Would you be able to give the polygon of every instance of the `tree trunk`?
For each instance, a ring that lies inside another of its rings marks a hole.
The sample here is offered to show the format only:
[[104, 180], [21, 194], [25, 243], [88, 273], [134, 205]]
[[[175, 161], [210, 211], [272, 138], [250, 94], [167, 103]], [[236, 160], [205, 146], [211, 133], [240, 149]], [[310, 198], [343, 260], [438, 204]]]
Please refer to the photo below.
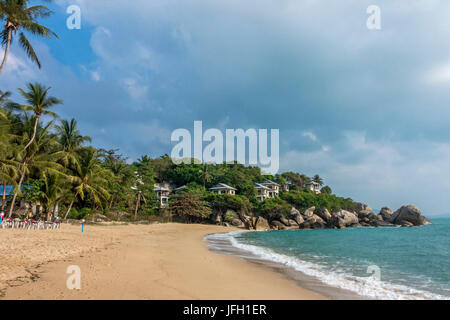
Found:
[[139, 191], [138, 194], [136, 206], [135, 211], [135, 221], [137, 218], [137, 214], [139, 207], [141, 195], [141, 191]]
[[24, 151], [28, 149], [27, 148], [31, 145], [34, 140], [36, 136], [37, 128], [40, 117], [40, 116], [37, 115], [35, 121], [34, 125], [34, 129], [33, 134], [30, 140], [26, 146], [24, 147]]
[[6, 182], [4, 182], [3, 185], [2, 203], [0, 214], [2, 212], [4, 212], [6, 204]]
[[24, 166], [22, 174], [17, 188], [17, 192], [15, 192], [13, 197], [9, 213], [9, 217], [12, 217], [12, 214], [14, 209], [15, 203], [17, 196], [17, 195], [20, 191], [20, 189], [24, 179], [26, 171], [26, 165], [24, 162]]
[[74, 200], [72, 200], [66, 213], [64, 217], [64, 220], [66, 220], [68, 215], [70, 212], [74, 202]]
[[0, 67], [0, 74], [1, 74], [6, 64], [10, 49], [12, 36], [12, 28], [9, 28], [8, 30], [8, 34], [7, 39], [5, 51], [2, 63]]

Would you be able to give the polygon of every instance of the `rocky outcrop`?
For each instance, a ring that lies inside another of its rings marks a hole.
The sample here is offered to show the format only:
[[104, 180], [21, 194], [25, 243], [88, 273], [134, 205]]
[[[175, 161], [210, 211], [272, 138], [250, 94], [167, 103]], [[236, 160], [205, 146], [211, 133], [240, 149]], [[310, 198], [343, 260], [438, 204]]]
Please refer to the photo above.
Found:
[[213, 215], [213, 221], [222, 225], [226, 223], [235, 227], [246, 228], [250, 230], [272, 230], [303, 229], [314, 229], [329, 228], [342, 229], [348, 227], [370, 226], [379, 227], [387, 227], [397, 225], [407, 227], [418, 226], [431, 223], [428, 219], [421, 215], [419, 208], [411, 205], [403, 206], [393, 213], [391, 209], [387, 207], [383, 207], [379, 214], [375, 214], [369, 206], [362, 203], [358, 203], [354, 212], [343, 210], [331, 213], [325, 208], [316, 209], [316, 207], [309, 208], [302, 213], [293, 207], [288, 218], [280, 214], [270, 217], [269, 220], [263, 217], [243, 215], [234, 215], [235, 212], [227, 211], [226, 215], [216, 214]]
[[258, 217], [255, 224], [254, 229], [259, 231], [264, 230], [270, 230], [270, 226], [268, 222], [265, 218], [261, 217]]
[[317, 215], [313, 214], [312, 216], [307, 219], [301, 224], [299, 226], [300, 229], [319, 229], [324, 228], [326, 227], [326, 223], [322, 218]]
[[304, 222], [304, 219], [300, 212], [295, 208], [293, 206], [290, 213], [292, 221], [293, 220], [299, 225]]
[[332, 217], [327, 208], [321, 208], [317, 210], [316, 209], [315, 214], [321, 218], [327, 223], [329, 223]]
[[245, 227], [245, 224], [238, 218], [236, 218], [231, 221], [231, 225], [235, 227], [241, 227], [239, 228]]
[[388, 207], [383, 207], [380, 211], [380, 215], [381, 215], [384, 221], [390, 221], [392, 217], [393, 211]]
[[356, 214], [345, 210], [340, 210], [342, 211], [336, 212], [336, 214], [337, 216], [342, 219], [343, 222], [345, 227], [347, 227], [359, 224], [359, 220], [357, 215]]
[[342, 229], [345, 228], [345, 224], [343, 219], [339, 216], [338, 217], [337, 213], [332, 213], [331, 216], [331, 218], [329, 222], [329, 226], [332, 228]]
[[423, 225], [429, 223], [429, 220], [424, 217], [421, 213], [419, 208], [415, 206], [411, 205], [403, 206], [393, 213], [389, 221], [391, 223], [407, 227], [414, 226], [418, 226]]
[[285, 230], [287, 229], [286, 225], [285, 225], [279, 221], [277, 220], [272, 220], [270, 226], [271, 224], [272, 229], [277, 230]]
[[315, 209], [317, 208], [313, 207], [310, 207], [312, 208], [309, 208], [306, 210], [305, 211], [303, 214], [303, 215], [305, 218], [309, 218], [313, 216], [314, 214]]

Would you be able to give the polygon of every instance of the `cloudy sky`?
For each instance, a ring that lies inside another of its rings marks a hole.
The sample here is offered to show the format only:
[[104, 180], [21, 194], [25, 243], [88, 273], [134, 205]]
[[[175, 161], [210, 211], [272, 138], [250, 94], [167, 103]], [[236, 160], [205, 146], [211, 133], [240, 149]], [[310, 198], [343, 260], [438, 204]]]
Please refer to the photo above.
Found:
[[[51, 7], [56, 14], [44, 22], [60, 35], [58, 40], [31, 39], [44, 65], [41, 72], [25, 58], [23, 52], [15, 45], [5, 71], [0, 78], [0, 89], [14, 91], [29, 81], [39, 81], [52, 86], [53, 93], [66, 102], [58, 111], [63, 118], [76, 117], [83, 133], [92, 136], [97, 147], [118, 148], [133, 160], [143, 154], [158, 156], [171, 151], [170, 133], [177, 128], [192, 128], [194, 120], [202, 120], [205, 128], [280, 128], [281, 171], [297, 171], [311, 175], [319, 173], [337, 194], [366, 202], [376, 209], [386, 205], [395, 209], [404, 204], [417, 204], [426, 215], [450, 213], [450, 2], [446, 0], [346, 0], [340, 1], [318, 0], [133, 0], [58, 0]], [[82, 30], [67, 30], [67, 7], [73, 4], [80, 5], [82, 14]], [[368, 30], [366, 8], [373, 3], [381, 7], [381, 30]]]

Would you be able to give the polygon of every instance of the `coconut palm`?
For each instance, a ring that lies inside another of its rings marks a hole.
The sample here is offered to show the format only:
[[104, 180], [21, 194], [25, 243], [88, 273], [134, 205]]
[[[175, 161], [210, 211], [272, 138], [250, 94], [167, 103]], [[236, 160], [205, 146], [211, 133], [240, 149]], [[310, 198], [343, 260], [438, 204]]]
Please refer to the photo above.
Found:
[[87, 136], [82, 136], [80, 132], [77, 127], [77, 122], [75, 119], [71, 119], [70, 122], [66, 120], [62, 120], [60, 124], [56, 128], [59, 138], [59, 142], [62, 148], [61, 155], [62, 161], [65, 166], [75, 165], [77, 160], [77, 156], [76, 151], [86, 142], [90, 142], [92, 141], [91, 137]]
[[9, 103], [7, 104], [8, 108], [15, 110], [21, 110], [27, 112], [31, 111], [34, 115], [34, 128], [33, 133], [29, 141], [24, 148], [25, 151], [33, 142], [36, 136], [36, 133], [39, 121], [42, 115], [48, 115], [57, 119], [58, 115], [48, 109], [64, 102], [62, 100], [48, 95], [49, 93], [50, 87], [45, 87], [38, 83], [29, 83], [27, 86], [28, 92], [20, 88], [18, 90], [28, 104]]
[[313, 181], [317, 183], [321, 186], [325, 183], [324, 182], [322, 178], [317, 174], [312, 178]]
[[40, 195], [40, 202], [43, 206], [47, 222], [50, 218], [50, 215], [54, 214], [55, 209], [58, 202], [64, 195], [64, 182], [65, 182], [59, 174], [43, 174], [43, 181], [44, 183]]
[[5, 21], [0, 37], [5, 50], [2, 63], [0, 66], [0, 73], [2, 72], [6, 64], [9, 55], [12, 42], [14, 37], [18, 34], [18, 38], [19, 44], [25, 52], [29, 58], [41, 69], [41, 64], [34, 49], [28, 39], [25, 35], [24, 31], [28, 32], [35, 36], [40, 36], [46, 38], [57, 37], [56, 33], [41, 24], [37, 23], [37, 19], [50, 16], [53, 12], [44, 5], [40, 5], [28, 6], [28, 0], [0, 0], [0, 19]]
[[74, 195], [66, 213], [64, 219], [66, 219], [77, 197], [83, 201], [88, 194], [94, 203], [101, 206], [104, 200], [108, 200], [110, 196], [104, 187], [109, 182], [103, 177], [107, 176], [107, 172], [101, 165], [97, 152], [94, 148], [89, 147], [78, 150], [79, 157], [78, 162], [73, 171], [72, 182], [73, 188], [72, 188]]
[[[63, 167], [55, 161], [56, 157], [55, 152], [53, 152], [58, 144], [56, 136], [51, 134], [49, 130], [53, 127], [53, 122], [49, 122], [44, 128], [38, 127], [36, 136], [29, 148], [21, 153], [20, 176], [11, 204], [9, 213], [9, 217], [11, 217], [13, 212], [16, 199], [20, 192], [21, 187], [26, 176], [30, 171], [32, 169], [43, 174], [55, 174], [64, 175], [62, 172]], [[28, 132], [24, 132], [23, 139], [27, 139], [31, 130], [33, 130], [31, 127], [31, 119], [24, 119], [28, 122], [25, 126]]]

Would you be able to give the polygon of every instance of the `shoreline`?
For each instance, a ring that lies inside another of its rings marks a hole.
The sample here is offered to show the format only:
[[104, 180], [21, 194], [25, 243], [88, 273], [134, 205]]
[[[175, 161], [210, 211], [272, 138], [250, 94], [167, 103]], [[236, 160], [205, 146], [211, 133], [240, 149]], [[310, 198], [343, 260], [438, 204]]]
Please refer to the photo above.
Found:
[[317, 278], [309, 275], [278, 262], [261, 257], [252, 252], [236, 247], [227, 238], [227, 234], [246, 232], [269, 232], [267, 231], [258, 231], [238, 230], [225, 233], [212, 234], [205, 237], [205, 241], [209, 242], [210, 250], [218, 253], [235, 257], [256, 265], [260, 267], [269, 269], [282, 275], [302, 288], [306, 289], [321, 295], [324, 299], [335, 300], [373, 300], [372, 298], [360, 295], [352, 291], [347, 290], [329, 285]]
[[[16, 230], [0, 231], [0, 247], [1, 267], [9, 269], [8, 277], [5, 272], [0, 279], [1, 299], [30, 299], [34, 300], [47, 299], [70, 299], [81, 300], [116, 299], [219, 300], [266, 300], [270, 299], [281, 300], [326, 299], [326, 297], [306, 288], [277, 271], [239, 258], [212, 252], [204, 238], [210, 234], [225, 233], [239, 229], [210, 225], [155, 224], [149, 225], [104, 226], [89, 226], [82, 234], [77, 226], [64, 225], [60, 231], [30, 231]], [[78, 265], [81, 271], [81, 290], [70, 290], [65, 286], [69, 276], [66, 272], [69, 265]], [[37, 242], [41, 244], [26, 252], [28, 242]]]

